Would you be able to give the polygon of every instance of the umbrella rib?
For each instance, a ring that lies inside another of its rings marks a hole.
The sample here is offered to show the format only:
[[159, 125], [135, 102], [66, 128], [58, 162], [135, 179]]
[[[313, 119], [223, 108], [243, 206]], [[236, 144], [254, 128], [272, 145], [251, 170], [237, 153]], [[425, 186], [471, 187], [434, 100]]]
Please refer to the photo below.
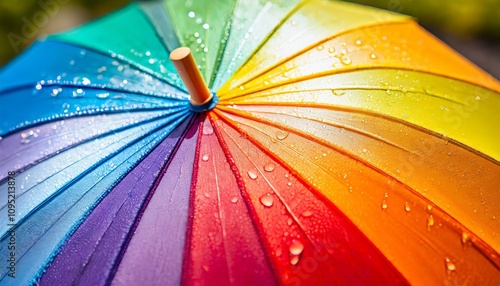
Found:
[[[208, 86], [212, 87], [214, 83], [218, 73], [218, 70], [222, 62], [222, 58], [224, 55], [225, 50], [228, 42], [229, 36], [228, 36], [225, 41], [221, 42], [219, 46], [218, 51], [216, 54], [216, 58], [214, 66], [212, 68], [212, 72], [209, 79], [208, 80]], [[222, 36], [219, 38], [224, 39], [224, 35], [226, 34], [230, 35], [232, 28], [232, 19], [228, 19], [230, 20], [227, 20], [224, 29], [222, 29]], [[232, 6], [230, 9], [229, 15], [232, 15], [235, 8], [236, 2], [237, 1], [234, 1]], [[209, 31], [211, 30], [207, 30], [207, 34]]]
[[292, 216], [294, 220], [299, 226], [306, 236], [313, 246], [314, 244], [317, 249], [320, 249], [315, 241], [308, 236], [305, 230], [306, 229], [304, 225], [303, 225], [298, 217], [293, 211], [290, 206], [285, 200], [278, 190], [274, 187], [265, 175], [260, 169], [251, 159], [241, 146], [241, 145], [236, 142], [232, 136], [228, 134], [225, 130], [222, 130], [231, 140], [238, 148], [261, 175], [277, 196], [281, 202], [287, 210], [288, 213]]
[[[108, 135], [141, 125], [142, 124], [150, 123], [174, 114], [180, 111], [175, 112], [170, 114], [166, 113], [160, 114], [154, 117], [151, 117], [143, 121], [124, 126], [116, 129], [111, 130], [111, 129], [104, 133], [100, 133], [94, 136], [86, 138], [73, 144], [69, 145], [64, 148], [56, 150], [56, 152], [40, 158], [26, 165], [22, 168], [14, 170], [17, 171], [22, 172], [26, 170], [31, 166], [37, 164], [50, 158], [56, 155], [69, 149], [87, 142], [99, 138], [104, 137]], [[67, 131], [54, 134], [54, 136], [44, 138], [41, 140], [34, 142], [28, 146], [23, 145], [23, 148], [17, 149], [16, 153], [23, 153], [24, 150], [34, 147], [42, 147], [50, 141], [69, 134], [73, 134], [73, 130], [67, 130]], [[16, 158], [13, 152], [12, 154], [5, 157], [0, 160], [0, 164], [7, 164], [11, 160]], [[0, 174], [0, 185], [5, 178], [1, 178]], [[88, 117], [92, 117], [95, 115], [90, 115]], [[50, 122], [46, 122], [46, 124], [50, 124]]]
[[[380, 26], [401, 24], [402, 22], [399, 20], [394, 20], [391, 22], [387, 22], [370, 24], [366, 24], [360, 27], [356, 27], [349, 29], [344, 30], [336, 34], [328, 36], [308, 46], [289, 56], [278, 61], [263, 69], [257, 74], [254, 75], [242, 82], [238, 82], [238, 86], [242, 86], [263, 75], [272, 70], [278, 66], [295, 58], [309, 51], [315, 47], [340, 36], [353, 32], [357, 31], [361, 28], [368, 28]], [[303, 1], [293, 9], [275, 29], [259, 46], [252, 55], [256, 54], [263, 47], [267, 41], [277, 30], [280, 27], [303, 5], [308, 1]], [[237, 74], [240, 69], [248, 63], [251, 57], [250, 55], [247, 60], [236, 71]], [[269, 58], [263, 58], [260, 62], [255, 63], [255, 65], [258, 65]], [[405, 22], [409, 22], [412, 20], [409, 19]]]
[[[342, 71], [340, 72], [326, 72], [309, 75], [301, 78], [295, 78], [291, 80], [279, 82], [278, 84], [267, 87], [262, 87], [247, 93], [238, 94], [234, 96], [227, 95], [227, 96], [221, 95], [221, 102], [250, 97], [253, 99], [268, 97], [266, 93], [252, 97], [253, 95], [288, 85], [288, 86], [307, 81], [316, 79], [321, 77], [332, 76], [367, 70], [374, 70], [378, 69], [383, 70], [396, 70], [391, 67], [367, 67], [365, 68], [360, 68]], [[341, 87], [336, 90], [374, 90], [387, 91], [387, 90], [405, 93], [403, 90], [395, 88], [380, 88], [358, 87]], [[406, 91], [406, 93], [413, 93], [427, 95], [443, 100], [451, 102], [465, 107], [464, 103], [440, 96], [436, 94], [424, 90], [424, 92], [414, 91]], [[278, 91], [272, 92], [272, 95], [289, 94], [304, 92], [325, 91], [330, 91], [333, 89], [304, 89], [297, 91]], [[434, 74], [427, 72], [409, 69], [400, 68], [399, 70], [406, 70], [426, 74], [431, 74], [435, 76], [444, 77], [438, 74]], [[454, 78], [449, 79], [460, 81], [462, 81]]]
[[174, 108], [172, 107], [177, 107], [180, 112], [186, 112], [186, 108], [181, 108], [186, 105], [178, 105], [169, 107], [165, 106], [149, 107], [148, 108], [144, 107], [139, 109], [108, 110], [103, 110], [106, 108], [103, 108], [99, 111], [88, 110], [88, 114], [79, 114], [69, 113], [59, 117], [41, 121], [34, 123], [31, 122], [29, 126], [28, 125], [24, 126], [17, 126], [2, 134], [3, 137], [6, 137], [20, 131], [33, 128], [41, 125], [66, 119], [71, 117], [74, 118], [79, 118], [96, 115], [117, 114], [124, 113], [141, 112], [150, 111], [154, 112], [159, 111], [164, 111]]
[[[50, 225], [40, 236], [41, 237], [47, 233], [67, 212], [71, 210], [73, 206], [77, 204], [83, 197], [83, 195], [74, 203], [68, 208], [64, 211], [54, 224]], [[121, 162], [114, 170], [115, 170], [120, 166], [124, 164], [132, 157], [138, 153], [142, 151], [142, 149], [135, 151], [126, 159]], [[92, 185], [87, 188], [87, 192], [88, 191], [96, 186], [100, 182], [104, 179], [105, 175], [98, 180], [93, 182]], [[23, 254], [19, 256], [18, 261], [20, 261], [25, 255], [37, 242], [29, 246]], [[136, 140], [127, 147], [129, 147], [135, 143], [151, 135], [151, 133], [149, 133]], [[99, 197], [95, 204], [94, 203], [94, 208], [100, 203], [105, 196], [106, 195]], [[69, 236], [65, 236], [65, 240], [76, 231], [78, 227], [76, 227], [70, 230], [71, 234]], [[39, 208], [40, 208], [42, 204], [47, 204], [46, 200], [45, 202], [37, 206], [37, 208], [31, 212], [30, 216]], [[152, 132], [158, 131], [162, 129], [169, 124], [167, 123], [153, 131]], [[55, 251], [58, 252], [61, 250], [61, 243]], [[158, 134], [153, 138], [158, 138], [163, 135]], [[93, 168], [89, 169], [91, 170], [87, 170], [87, 173], [95, 169]], [[19, 222], [18, 221], [18, 225], [23, 222], [26, 218]], [[90, 214], [91, 210], [88, 210], [87, 216]], [[4, 236], [0, 238], [2, 240], [6, 237]], [[65, 186], [64, 189], [68, 189], [68, 186]], [[41, 273], [38, 273], [37, 276], [41, 276]], [[0, 278], [0, 282], [5, 276]], [[109, 193], [110, 189], [106, 192]], [[75, 182], [70, 183], [74, 184]], [[168, 134], [164, 135], [167, 136]]]
[[[426, 90], [422, 91], [424, 92], [418, 91], [405, 91], [401, 89], [395, 88], [381, 88], [371, 87], [373, 88], [367, 87], [340, 87], [342, 88], [326, 89], [327, 88], [319, 89], [305, 89], [298, 91], [283, 91], [273, 92], [272, 95], [278, 95], [298, 93], [305, 92], [326, 91], [339, 90], [354, 90], [377, 91], [392, 91], [404, 93], [404, 94], [409, 93], [417, 94], [426, 95], [453, 103], [462, 106], [466, 107], [466, 104], [452, 99], [440, 96], [434, 93], [431, 93]], [[239, 95], [232, 98], [224, 99], [225, 100], [236, 99], [254, 95], [260, 91], [254, 92], [242, 95]], [[262, 94], [264, 95], [259, 95], [251, 98], [254, 99], [269, 97], [269, 94]], [[286, 83], [282, 85], [293, 84], [297, 82], [293, 82], [291, 83]], [[273, 88], [281, 86], [279, 85], [271, 87]], [[360, 70], [354, 70], [348, 72], [358, 71]], [[341, 73], [331, 74], [336, 75]], [[309, 80], [308, 78], [303, 81]]]
[[[92, 249], [91, 255], [86, 258], [84, 263], [83, 263], [82, 267], [79, 268], [78, 271], [77, 275], [75, 276], [73, 280], [73, 284], [84, 284], [79, 282], [83, 274], [89, 265], [94, 259], [94, 254], [100, 243], [113, 223], [118, 214], [124, 206], [128, 199], [127, 197], [127, 199], [123, 201], [118, 209], [118, 211], [114, 213], [112, 218], [106, 227], [106, 230], [99, 237]], [[138, 179], [135, 183], [134, 187], [140, 179], [139, 177]], [[60, 254], [64, 246], [63, 246], [59, 252], [58, 255]], [[132, 192], [129, 192], [129, 196], [130, 194]], [[143, 176], [142, 174], [141, 179]], [[110, 192], [112, 191], [111, 189]]]
[[[315, 142], [322, 145], [328, 148], [347, 156], [359, 163], [387, 176], [392, 177], [384, 172], [373, 166], [369, 165], [348, 153], [343, 152], [337, 148], [330, 146], [325, 145], [323, 142]], [[344, 184], [336, 178], [330, 175], [328, 170], [318, 165], [310, 159], [302, 155], [301, 153], [294, 150], [280, 141], [275, 141], [294, 153], [296, 153], [298, 157], [301, 157], [310, 162], [317, 167], [325, 172], [330, 177], [341, 184]], [[239, 122], [239, 123], [257, 131], [258, 132], [272, 139], [272, 137], [257, 127], [249, 125], [245, 123]], [[220, 111], [214, 110], [217, 113], [224, 119], [224, 121], [241, 131], [242, 130], [230, 122]], [[392, 178], [403, 185], [408, 188], [412, 190], [412, 192], [420, 196], [420, 195], [413, 190], [408, 186], [402, 182], [401, 182], [395, 178]], [[290, 130], [291, 132], [296, 134], [301, 137], [302, 137], [300, 133], [298, 133], [294, 130]], [[261, 144], [255, 141], [256, 140], [251, 140], [252, 142], [256, 142], [257, 147]], [[293, 169], [293, 167], [287, 165], [288, 168]], [[272, 155], [278, 159], [277, 155]]]
[[[180, 109], [170, 114], [166, 113], [149, 119], [138, 123], [136, 123], [116, 129], [110, 130], [107, 132], [88, 138], [84, 140], [68, 146], [65, 148], [59, 150], [55, 153], [39, 159], [35, 162], [30, 163], [22, 168], [14, 170], [17, 171], [23, 172], [26, 170], [38, 163], [42, 162], [55, 156], [76, 146], [83, 144], [95, 139], [105, 137], [128, 129], [137, 127], [141, 125], [146, 124], [165, 119], [169, 116], [174, 116], [182, 113], [186, 111]], [[45, 140], [38, 142], [34, 144], [41, 144], [46, 141], [54, 139], [53, 137], [43, 139]], [[67, 132], [60, 133], [56, 134], [64, 136], [64, 135], [73, 132], [68, 130]], [[0, 179], [0, 184], [3, 184], [6, 178], [2, 178], [4, 179]], [[23, 147], [18, 151], [20, 152], [29, 147]], [[10, 156], [4, 159], [6, 160], [14, 156]], [[19, 198], [23, 193], [18, 196]], [[53, 121], [51, 121], [45, 123], [49, 123]], [[121, 139], [125, 141], [125, 138]], [[88, 156], [84, 157], [88, 159]], [[30, 145], [35, 146], [37, 145]]]
[[[336, 152], [338, 152], [375, 171], [390, 177], [404, 186], [411, 190], [412, 193], [417, 194], [417, 196], [421, 197], [427, 201], [427, 199], [423, 197], [408, 186], [404, 183], [395, 178], [383, 171], [370, 164], [368, 164], [350, 153], [344, 151], [334, 146], [331, 146], [322, 140], [314, 140], [315, 142], [328, 148]], [[286, 147], [286, 149], [290, 150], [294, 153], [297, 153], [299, 157], [305, 158], [305, 159], [325, 172], [330, 177], [341, 184], [344, 184], [336, 178], [330, 175], [328, 170], [316, 164], [310, 159], [304, 156], [300, 153], [291, 148], [280, 141], [275, 141], [282, 146]], [[262, 134], [270, 138], [273, 138], [258, 127], [252, 126], [242, 122], [237, 123], [247, 126], [249, 128], [253, 129]], [[227, 122], [239, 130], [241, 129], [232, 124], [230, 120], [220, 111], [215, 110], [226, 122]], [[296, 130], [287, 128], [287, 130], [303, 138], [302, 134]], [[293, 169], [292, 165], [287, 167]], [[255, 143], [259, 146], [260, 146], [260, 143]], [[273, 155], [278, 159], [277, 155]], [[268, 122], [262, 122], [265, 123], [270, 123]]]
[[[391, 176], [371, 166], [359, 161], [362, 164], [378, 172], [390, 177], [395, 181], [401, 184], [403, 188], [407, 190], [411, 194], [419, 199], [424, 203], [428, 205], [433, 205], [436, 213], [442, 216], [443, 222], [447, 222], [451, 228], [459, 232], [466, 232], [475, 238], [470, 240], [479, 252], [483, 253], [487, 259], [493, 263], [496, 267], [500, 269], [500, 260], [497, 255], [491, 253], [498, 253], [497, 251], [483, 241], [481, 238], [458, 221], [447, 212], [445, 210], [434, 204], [425, 197], [406, 184]], [[329, 178], [342, 184], [342, 182], [338, 181], [335, 177], [330, 175], [329, 171], [316, 164], [311, 160], [287, 146], [283, 143], [279, 141], [275, 141], [275, 142], [297, 154], [297, 156], [303, 158], [324, 171]], [[218, 110], [213, 111], [219, 114], [221, 119], [241, 132], [241, 129], [236, 126], [222, 114]], [[239, 124], [244, 125], [270, 138], [271, 138], [268, 134], [256, 127], [240, 122]], [[264, 150], [264, 148], [259, 142], [249, 136], [248, 139], [249, 140], [262, 150]], [[276, 154], [271, 153], [273, 157], [284, 164], [288, 168], [293, 170], [293, 167], [280, 160]], [[303, 177], [298, 173], [301, 180], [308, 181]]]
[[[232, 277], [232, 273], [229, 261], [229, 257], [227, 253], [225, 244], [227, 237], [227, 232], [225, 226], [225, 218], [221, 202], [220, 191], [219, 180], [218, 176], [217, 167], [215, 163], [215, 158], [212, 156], [213, 173], [215, 178], [216, 187], [217, 195], [217, 203], [219, 215], [221, 222], [220, 224], [223, 238], [222, 241], [222, 246], [224, 250], [224, 254], [226, 265], [228, 270], [228, 274], [230, 282], [232, 285], [234, 282], [234, 278]], [[213, 146], [211, 144], [210, 148], [213, 155], [214, 153]]]
[[[56, 172], [45, 178], [41, 181], [27, 189], [22, 192], [15, 197], [19, 198], [23, 197], [23, 196], [31, 191], [42, 183], [50, 179], [59, 174], [60, 174], [67, 169], [79, 163], [79, 161], [75, 161], [73, 162], [62, 169], [60, 169]], [[123, 138], [118, 141], [114, 142], [111, 144], [105, 147], [106, 148], [110, 147], [121, 142], [126, 140], [130, 137], [134, 135], [132, 134], [128, 136]], [[95, 155], [96, 154], [90, 154], [82, 158], [82, 160], [85, 159], [89, 158]], [[0, 209], [0, 211], [4, 209], [7, 205], [3, 205]]]
[[[267, 2], [263, 8], [255, 18], [252, 23], [248, 26], [251, 27], [255, 26], [256, 23], [261, 20], [264, 14], [270, 9], [272, 5], [271, 2]], [[231, 60], [233, 62], [235, 62], [238, 56], [240, 56], [241, 51], [244, 47], [247, 41], [244, 37], [240, 42], [237, 48], [234, 53], [234, 55]], [[248, 58], [247, 56], [247, 60], [249, 59], [251, 55]], [[242, 67], [244, 64], [243, 62]]]
[[337, 124], [332, 122], [328, 122], [313, 118], [309, 117], [299, 117], [295, 115], [282, 112], [251, 111], [251, 112], [245, 110], [244, 112], [239, 110], [232, 109], [222, 106], [217, 107], [223, 111], [239, 116], [251, 118], [260, 121], [264, 123], [273, 125], [280, 128], [284, 128], [297, 131], [302, 134], [307, 134], [313, 137], [313, 134], [302, 132], [302, 130], [297, 130], [285, 125], [266, 119], [253, 115], [253, 113], [260, 113], [272, 115], [279, 114], [286, 116], [291, 116], [299, 119], [304, 118], [311, 121], [328, 125], [339, 128], [342, 128], [366, 137], [373, 139], [391, 146], [401, 150], [412, 154], [416, 154], [416, 153], [401, 146], [395, 143], [389, 141], [375, 134], [364, 132], [362, 130], [345, 125], [341, 124]]
[[[248, 63], [252, 57], [254, 55], [260, 51], [268, 40], [272, 37], [281, 26], [296, 12], [303, 6], [305, 5], [308, 0], [301, 0], [296, 6], [291, 9], [287, 15], [279, 22], [277, 26], [272, 29], [271, 31], [254, 50], [251, 54], [247, 56], [246, 60], [238, 67], [237, 68], [234, 74], [238, 73], [240, 69]], [[258, 76], [258, 75], [254, 77], [254, 78]]]
[[[74, 206], [80, 201], [83, 196], [82, 197], [65, 210], [61, 216], [57, 219], [55, 223], [48, 227], [40, 236], [40, 238], [48, 232], [65, 214], [71, 210], [73, 206]], [[30, 245], [26, 250], [24, 253], [19, 256], [18, 261], [20, 261], [36, 243], [35, 241], [35, 243]], [[87, 191], [95, 187], [103, 178], [101, 178], [93, 183], [88, 189], [87, 187]], [[76, 228], [69, 230], [72, 234], [76, 231], [78, 227], [74, 227]], [[62, 246], [63, 245], [59, 245], [56, 251], [59, 252]], [[105, 197], [103, 195], [98, 201], [95, 206]], [[5, 276], [4, 274], [4, 276], [0, 278], [2, 281]], [[129, 157], [129, 158], [133, 156], [135, 153]], [[120, 164], [121, 166], [125, 161]], [[31, 215], [35, 212], [33, 212], [29, 215]]]
[[[55, 82], [48, 84], [47, 83], [42, 86], [42, 90], [45, 87], [52, 87], [57, 86], [75, 88], [80, 88], [90, 90], [109, 91], [113, 92], [124, 93], [149, 97], [167, 100], [186, 101], [188, 98], [185, 91], [180, 91], [180, 95], [185, 95], [185, 98], [181, 98], [178, 96], [173, 96], [173, 93], [159, 94], [161, 93], [145, 93], [139, 90], [132, 90], [112, 87], [105, 85], [89, 85], [77, 84], [73, 82], [69, 81], [63, 81], [59, 82]], [[19, 90], [20, 89], [32, 89], [35, 84], [22, 84], [0, 91], [0, 97], [10, 92]], [[168, 86], [175, 87], [170, 85]]]
[[[22, 224], [22, 223], [32, 215], [40, 208], [62, 192], [67, 189], [93, 170], [97, 168], [97, 165], [101, 165], [116, 155], [112, 154], [108, 156], [100, 161], [92, 167], [86, 170], [85, 172], [69, 182], [64, 186], [48, 197], [41, 203], [34, 208], [27, 214], [23, 218], [18, 221], [18, 225]], [[164, 124], [156, 128], [149, 133], [142, 135], [138, 138], [137, 138], [126, 144], [116, 152], [118, 153], [120, 151], [130, 147], [136, 143], [159, 131], [172, 123], [172, 121], [169, 121]], [[35, 187], [39, 185], [38, 184], [25, 191], [21, 194], [17, 196], [18, 198], [30, 191]], [[63, 170], [59, 170], [59, 171], [51, 175], [47, 178], [44, 181], [60, 173]], [[7, 234], [3, 234], [0, 238], [2, 241], [6, 236]], [[136, 150], [131, 156], [132, 156], [141, 150]], [[118, 142], [125, 140], [129, 137], [125, 137]], [[76, 164], [78, 162], [74, 162], [68, 166]], [[162, 135], [157, 135], [153, 138], [157, 138]], [[0, 210], [6, 207], [5, 204]], [[177, 117], [181, 119], [181, 116]], [[117, 142], [113, 142], [113, 144], [117, 143]], [[86, 158], [93, 154], [85, 157]], [[120, 165], [124, 164], [122, 162]]]
[[[84, 46], [84, 48], [90, 51], [95, 52], [104, 56], [113, 58], [115, 60], [123, 63], [132, 66], [141, 72], [143, 72], [171, 86], [177, 90], [185, 93], [187, 91], [175, 85], [174, 80], [170, 80], [162, 74], [137, 63], [133, 60], [128, 59], [125, 57], [119, 56], [121, 57], [113, 57], [112, 54], [120, 54], [120, 52], [116, 52], [112, 50], [104, 51], [94, 48], [90, 46]], [[80, 47], [80, 45], [66, 42], [59, 40], [50, 39], [53, 41], [60, 42]], [[162, 40], [160, 40], [161, 44], [167, 52], [169, 50], [164, 44]], [[151, 22], [152, 29], [155, 30], [154, 26]], [[149, 16], [144, 15], [145, 18]]]
[[[297, 156], [302, 158], [306, 161], [308, 161], [322, 170], [326, 172], [325, 173], [329, 174], [327, 169], [324, 168], [320, 166], [315, 163], [310, 159], [304, 156], [300, 153], [292, 149], [281, 142], [278, 141], [278, 143], [282, 146], [287, 147], [285, 148], [297, 154]], [[244, 125], [250, 128], [255, 130], [260, 133], [270, 138], [273, 138], [260, 129], [256, 127], [245, 124], [240, 122], [240, 124]], [[342, 184], [344, 184], [336, 178], [332, 176], [330, 176], [332, 179]], [[288, 166], [289, 168], [293, 170], [294, 169], [290, 166]], [[227, 122], [230, 122], [228, 121], [224, 120]], [[234, 127], [238, 128], [235, 126], [234, 126]], [[238, 130], [240, 130], [239, 127]]]
[[[442, 138], [452, 142], [457, 145], [490, 161], [500, 164], [500, 162], [494, 158], [485, 154], [481, 153], [474, 149], [466, 145], [451, 138], [446, 137], [442, 134], [437, 133], [414, 124], [395, 118], [381, 114], [372, 113], [366, 110], [349, 108], [340, 108], [330, 105], [325, 105], [321, 107], [323, 107], [334, 110], [348, 111], [349, 112], [370, 115], [376, 115], [382, 118], [398, 123], [403, 124], [408, 127], [412, 128], [433, 136], [437, 138]], [[306, 105], [303, 103], [289, 103], [287, 104], [282, 104], [282, 106], [295, 107], [303, 107]], [[268, 102], [263, 102], [258, 104], [264, 105], [273, 106], [273, 104]], [[219, 105], [217, 109], [222, 110], [223, 105]], [[238, 104], [239, 105], [255, 105], [255, 103], [249, 104]], [[314, 105], [313, 107], [318, 107], [318, 105]]]
[[[107, 226], [106, 229], [98, 239], [92, 249], [91, 254], [85, 261], [83, 265], [79, 270], [77, 275], [74, 281], [78, 282], [90, 263], [94, 258], [95, 251], [100, 244], [103, 238], [107, 233], [111, 226], [115, 223], [115, 219], [128, 201], [129, 201], [131, 193], [132, 193], [137, 185], [145, 175], [147, 173], [141, 173], [141, 176], [134, 181], [134, 185], [129, 190], [126, 197], [123, 201], [118, 209], [114, 214], [110, 222]], [[143, 169], [148, 169], [155, 163], [152, 161], [150, 161], [148, 167]], [[161, 157], [161, 153], [156, 156], [156, 161]], [[127, 241], [124, 241], [120, 247], [124, 247]], [[120, 258], [116, 256], [113, 265]], [[114, 265], [111, 270], [113, 272]]]

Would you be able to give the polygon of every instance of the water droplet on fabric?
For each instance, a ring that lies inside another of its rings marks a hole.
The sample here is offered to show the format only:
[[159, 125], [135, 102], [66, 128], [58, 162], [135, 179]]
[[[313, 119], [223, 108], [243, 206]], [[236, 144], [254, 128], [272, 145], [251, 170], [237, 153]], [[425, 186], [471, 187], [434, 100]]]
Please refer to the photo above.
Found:
[[345, 94], [345, 91], [343, 90], [334, 90], [336, 89], [332, 90], [333, 95], [337, 96], [341, 96]]
[[265, 171], [270, 172], [274, 171], [275, 167], [274, 163], [269, 163], [265, 165], [264, 168]]
[[300, 257], [296, 255], [292, 255], [290, 258], [290, 263], [293, 265], [297, 265], [299, 261]]
[[231, 198], [231, 202], [234, 203], [238, 202], [238, 198], [236, 196]]
[[461, 239], [462, 244], [465, 245], [468, 243], [469, 238], [469, 234], [465, 232], [462, 232]]
[[203, 134], [206, 135], [210, 135], [214, 133], [214, 130], [212, 126], [208, 123], [206, 124], [204, 124], [203, 130]]
[[432, 227], [434, 225], [435, 221], [432, 215], [429, 215], [427, 219], [427, 224], [428, 228]]
[[411, 208], [408, 202], [405, 202], [404, 208], [406, 212], [408, 212], [412, 209]]
[[206, 162], [209, 160], [209, 155], [208, 154], [204, 154], [202, 157], [202, 160]]
[[90, 85], [91, 83], [90, 79], [86, 78], [85, 76], [82, 80], [82, 84], [85, 85]]
[[382, 210], [384, 210], [388, 208], [388, 204], [387, 204], [386, 200], [383, 200], [381, 206]]
[[305, 211], [301, 214], [303, 217], [309, 217], [313, 215], [313, 212], [309, 210], [307, 210]]
[[248, 176], [253, 180], [257, 179], [258, 176], [256, 172], [252, 171], [248, 171]]
[[271, 207], [273, 204], [274, 200], [272, 195], [268, 194], [264, 195], [260, 198], [260, 202], [263, 203], [261, 204], [267, 207]]
[[445, 263], [447, 271], [452, 272], [450, 271], [454, 271], [456, 270], [456, 266], [455, 265], [447, 256], [445, 259]]
[[276, 138], [280, 140], [283, 140], [288, 137], [289, 133], [290, 132], [280, 130], [280, 132], [279, 130], [276, 134]]
[[85, 92], [81, 89], [77, 89], [75, 92], [74, 90], [72, 94], [73, 96], [74, 97], [81, 97], [85, 95]]
[[352, 61], [347, 55], [343, 55], [339, 58], [340, 60], [340, 62], [344, 65], [349, 65], [353, 62]]
[[107, 93], [100, 93], [96, 94], [96, 97], [102, 99], [109, 97], [110, 94], [106, 92]]
[[290, 253], [290, 254], [295, 255], [300, 255], [302, 252], [304, 248], [304, 247], [303, 243], [299, 240], [295, 239], [293, 239], [289, 249]]

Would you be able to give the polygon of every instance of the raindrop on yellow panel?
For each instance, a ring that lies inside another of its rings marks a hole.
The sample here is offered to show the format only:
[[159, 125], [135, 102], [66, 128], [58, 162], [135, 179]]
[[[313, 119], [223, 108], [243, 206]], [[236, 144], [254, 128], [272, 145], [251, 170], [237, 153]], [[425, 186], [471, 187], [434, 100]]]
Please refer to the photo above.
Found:
[[283, 140], [287, 138], [289, 134], [289, 132], [280, 130], [280, 132], [279, 130], [276, 134], [276, 138], [280, 140]]

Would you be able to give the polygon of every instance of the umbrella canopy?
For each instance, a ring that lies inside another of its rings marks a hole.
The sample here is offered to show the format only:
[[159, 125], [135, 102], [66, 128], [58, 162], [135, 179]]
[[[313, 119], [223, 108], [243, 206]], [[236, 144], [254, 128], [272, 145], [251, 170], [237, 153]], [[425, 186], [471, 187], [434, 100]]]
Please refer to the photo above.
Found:
[[[500, 142], [500, 83], [428, 34], [409, 17], [347, 3], [334, 1], [172, 0], [134, 4], [76, 29], [38, 42], [0, 72], [0, 170], [0, 204], [0, 259], [9, 265], [0, 269], [0, 283], [7, 285], [39, 284], [44, 285], [160, 285], [193, 284], [216, 285], [293, 284], [297, 285], [476, 284], [500, 285], [499, 228]], [[209, 90], [209, 103], [191, 101], [187, 90], [201, 85], [181, 81], [169, 53], [180, 46], [189, 47]]]

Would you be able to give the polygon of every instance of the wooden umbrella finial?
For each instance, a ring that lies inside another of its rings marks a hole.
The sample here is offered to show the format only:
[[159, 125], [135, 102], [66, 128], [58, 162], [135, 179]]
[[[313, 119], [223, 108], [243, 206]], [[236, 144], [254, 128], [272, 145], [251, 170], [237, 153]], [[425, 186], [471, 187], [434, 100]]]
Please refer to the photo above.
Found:
[[170, 53], [170, 58], [179, 74], [190, 95], [190, 100], [191, 104], [198, 106], [203, 105], [207, 103], [211, 100], [213, 96], [210, 92], [204, 80], [193, 57], [190, 49], [186, 47], [181, 47], [174, 50]]

